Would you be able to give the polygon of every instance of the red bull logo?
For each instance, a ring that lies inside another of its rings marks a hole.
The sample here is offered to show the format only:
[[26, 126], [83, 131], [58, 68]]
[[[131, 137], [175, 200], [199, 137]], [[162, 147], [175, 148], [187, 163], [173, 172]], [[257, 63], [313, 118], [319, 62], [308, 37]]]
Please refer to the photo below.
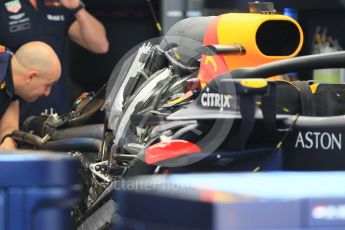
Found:
[[60, 7], [62, 5], [60, 1], [61, 0], [45, 0], [45, 3], [44, 1], [45, 6], [52, 7]]

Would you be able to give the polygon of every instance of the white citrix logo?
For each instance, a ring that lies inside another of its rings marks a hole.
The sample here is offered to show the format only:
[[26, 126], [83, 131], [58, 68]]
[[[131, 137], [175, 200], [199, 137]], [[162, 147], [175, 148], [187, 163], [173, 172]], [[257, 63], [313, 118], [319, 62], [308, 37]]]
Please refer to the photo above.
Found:
[[230, 101], [232, 97], [231, 95], [227, 95], [216, 93], [209, 93], [209, 88], [206, 88], [206, 93], [202, 93], [201, 98], [201, 103], [203, 107], [209, 107], [226, 108], [231, 108]]
[[341, 133], [335, 134], [336, 133], [318, 132], [307, 132], [305, 133], [299, 132], [297, 138], [295, 145], [295, 148], [302, 147], [300, 148], [307, 149], [315, 149], [332, 150], [336, 149], [341, 150], [342, 148], [342, 135]]

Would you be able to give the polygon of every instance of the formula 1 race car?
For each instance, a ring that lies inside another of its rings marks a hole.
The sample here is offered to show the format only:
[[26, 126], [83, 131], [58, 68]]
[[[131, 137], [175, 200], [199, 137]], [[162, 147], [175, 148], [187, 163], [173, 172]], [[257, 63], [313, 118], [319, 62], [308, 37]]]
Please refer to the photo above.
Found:
[[[106, 86], [95, 94], [84, 94], [76, 100], [72, 111], [66, 115], [48, 114], [27, 118], [21, 131], [14, 131], [11, 136], [24, 144], [24, 148], [42, 149], [68, 152], [71, 156], [79, 158], [82, 164], [81, 174], [85, 188], [82, 200], [73, 214], [78, 229], [106, 229], [115, 215], [115, 199], [109, 194], [123, 180], [129, 180], [134, 176], [146, 174], [216, 171], [301, 170], [339, 170], [345, 168], [345, 162], [342, 157], [345, 107], [345, 84], [321, 84], [303, 81], [291, 82], [270, 77], [305, 70], [345, 67], [345, 52], [306, 56], [294, 58], [302, 48], [303, 34], [298, 22], [286, 16], [275, 14], [272, 8], [255, 10], [253, 4], [251, 13], [231, 13], [213, 17], [201, 17], [185, 19], [177, 23], [158, 43], [146, 42], [121, 61], [114, 70]], [[105, 112], [105, 124], [87, 124], [91, 117], [100, 112]]]

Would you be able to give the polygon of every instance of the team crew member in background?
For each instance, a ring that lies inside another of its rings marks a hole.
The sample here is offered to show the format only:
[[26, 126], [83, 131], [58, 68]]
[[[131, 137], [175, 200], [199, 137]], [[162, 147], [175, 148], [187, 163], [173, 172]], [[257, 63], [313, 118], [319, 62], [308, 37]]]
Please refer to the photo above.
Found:
[[27, 117], [33, 115], [38, 115], [51, 108], [60, 115], [68, 112], [70, 107], [69, 104], [68, 91], [66, 88], [66, 78], [67, 70], [64, 56], [65, 52], [65, 43], [67, 36], [72, 40], [81, 46], [95, 53], [106, 53], [108, 50], [108, 42], [104, 26], [85, 9], [83, 3], [79, 0], [5, 0], [0, 2], [0, 43], [15, 51], [22, 45], [31, 41], [42, 41], [50, 45], [56, 52], [62, 64], [62, 73], [61, 78], [58, 83], [54, 86], [49, 97], [41, 98], [34, 103], [27, 104], [20, 102], [21, 122]]
[[[61, 65], [58, 57], [52, 48], [43, 42], [30, 42], [20, 47], [14, 55], [4, 47], [0, 45], [0, 137], [1, 139], [6, 135], [19, 128], [19, 104], [18, 97], [28, 102], [33, 102], [42, 96], [47, 96], [50, 94], [52, 86], [59, 80], [61, 73]], [[1, 149], [16, 149], [16, 144], [12, 138], [8, 137], [3, 140], [0, 146]]]

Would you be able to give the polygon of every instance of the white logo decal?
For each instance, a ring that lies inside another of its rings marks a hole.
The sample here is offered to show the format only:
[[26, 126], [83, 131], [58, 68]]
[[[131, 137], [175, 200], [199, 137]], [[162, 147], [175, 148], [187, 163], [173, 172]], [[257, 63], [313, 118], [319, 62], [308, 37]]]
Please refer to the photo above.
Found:
[[21, 5], [20, 1], [18, 0], [14, 0], [12, 1], [7, 2], [6, 1], [5, 6], [7, 10], [8, 11], [12, 13], [18, 13], [20, 10], [22, 6]]
[[25, 23], [17, 24], [16, 24], [12, 26], [10, 26], [10, 32], [17, 32], [30, 29], [31, 27], [31, 26], [30, 22]]
[[47, 19], [53, 21], [65, 21], [65, 19], [64, 15], [55, 15], [47, 14]]
[[209, 88], [206, 88], [206, 93], [202, 93], [201, 98], [201, 103], [203, 107], [209, 107], [226, 108], [231, 108], [230, 101], [232, 97], [231, 95], [227, 95], [216, 93], [209, 93]]
[[25, 16], [25, 13], [22, 13], [18, 14], [9, 16], [10, 19], [13, 20], [19, 20]]
[[330, 205], [326, 206], [324, 205], [320, 205], [315, 207], [312, 209], [312, 217], [315, 219], [322, 220], [320, 219], [329, 220], [345, 220], [345, 205]]
[[318, 149], [320, 148], [324, 150], [333, 150], [336, 148], [340, 150], [342, 149], [342, 135], [341, 133], [337, 134], [324, 132], [306, 132], [303, 136], [302, 132], [299, 132], [297, 138], [295, 145], [295, 148], [300, 147], [304, 149]]

